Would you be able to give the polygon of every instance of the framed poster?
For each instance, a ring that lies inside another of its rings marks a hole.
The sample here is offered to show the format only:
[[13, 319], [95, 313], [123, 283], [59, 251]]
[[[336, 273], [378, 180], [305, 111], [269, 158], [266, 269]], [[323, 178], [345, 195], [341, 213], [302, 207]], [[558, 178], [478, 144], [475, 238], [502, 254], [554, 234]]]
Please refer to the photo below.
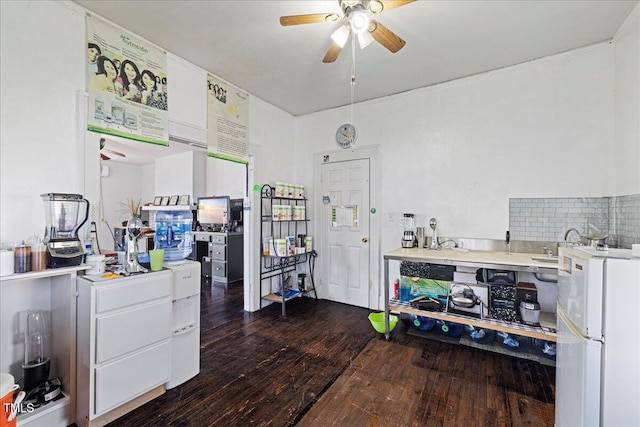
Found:
[[249, 94], [211, 74], [207, 74], [207, 81], [207, 146], [208, 156], [233, 161], [239, 163], [248, 164], [249, 109]]
[[86, 62], [78, 65], [84, 66], [86, 71], [87, 109], [87, 130], [165, 146], [169, 146], [167, 82], [167, 68], [166, 51], [132, 33], [128, 33], [100, 18], [86, 14], [86, 35], [87, 49]]
[[169, 196], [162, 196], [160, 204], [162, 206], [167, 206], [169, 203]]
[[179, 205], [189, 205], [190, 203], [190, 195], [181, 195], [178, 202]]
[[174, 206], [178, 204], [179, 195], [174, 195], [170, 197], [168, 203], [169, 206]]
[[160, 196], [155, 196], [154, 201], [154, 205], [161, 205], [162, 197]]

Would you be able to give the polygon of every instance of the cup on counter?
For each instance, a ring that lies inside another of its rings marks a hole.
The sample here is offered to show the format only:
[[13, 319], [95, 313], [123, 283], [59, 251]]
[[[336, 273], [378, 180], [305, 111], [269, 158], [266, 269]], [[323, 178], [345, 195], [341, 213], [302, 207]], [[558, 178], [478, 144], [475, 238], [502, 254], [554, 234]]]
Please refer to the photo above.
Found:
[[92, 268], [88, 269], [90, 270], [86, 270], [85, 274], [92, 275], [96, 275], [105, 273], [106, 267], [106, 259], [105, 255], [87, 255], [85, 258], [85, 263]]
[[158, 271], [162, 270], [164, 257], [164, 249], [154, 249], [149, 251], [150, 267], [151, 271]]
[[416, 231], [418, 248], [424, 248], [425, 246], [425, 227], [417, 227]]

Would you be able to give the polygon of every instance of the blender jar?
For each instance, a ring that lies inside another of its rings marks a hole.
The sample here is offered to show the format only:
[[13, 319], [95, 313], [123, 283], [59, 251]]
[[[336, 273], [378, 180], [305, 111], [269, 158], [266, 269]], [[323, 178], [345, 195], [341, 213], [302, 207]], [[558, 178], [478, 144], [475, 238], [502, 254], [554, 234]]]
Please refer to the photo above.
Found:
[[89, 202], [81, 197], [83, 195], [75, 194], [47, 193], [41, 195], [45, 206], [45, 218], [46, 224], [45, 237], [45, 241], [49, 241], [53, 239], [72, 238], [77, 238], [77, 232], [86, 221], [88, 217], [89, 206]]
[[32, 310], [27, 313], [25, 335], [25, 361], [23, 365], [24, 390], [29, 391], [41, 385], [48, 379], [50, 364], [48, 340], [46, 326], [45, 314], [43, 310]]

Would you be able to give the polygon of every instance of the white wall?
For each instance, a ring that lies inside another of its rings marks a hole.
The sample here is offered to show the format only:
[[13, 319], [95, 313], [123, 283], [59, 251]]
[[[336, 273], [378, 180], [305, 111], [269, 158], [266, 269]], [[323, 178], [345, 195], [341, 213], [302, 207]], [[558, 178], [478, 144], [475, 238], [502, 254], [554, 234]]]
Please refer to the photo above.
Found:
[[77, 146], [75, 92], [84, 80], [83, 68], [72, 64], [82, 64], [84, 60], [84, 16], [54, 2], [2, 2], [0, 4], [1, 97], [0, 158], [0, 239], [4, 242], [24, 239], [35, 233], [41, 236], [45, 226], [43, 204], [39, 194], [51, 192], [83, 193], [84, 154]]
[[[129, 200], [136, 202], [140, 201], [143, 203], [148, 200], [143, 194], [141, 182], [143, 181], [143, 168], [137, 165], [133, 165], [114, 162], [108, 162], [109, 175], [101, 178], [102, 194], [102, 213], [103, 217], [111, 228], [122, 226], [122, 222], [131, 219], [131, 214], [124, 204]], [[107, 227], [103, 226], [99, 228], [99, 241], [101, 249], [114, 250], [113, 239]]]
[[640, 193], [640, 4], [638, 4], [615, 35], [614, 39], [615, 59], [615, 77], [616, 89], [615, 104], [616, 120], [614, 144], [615, 155], [613, 173], [615, 186], [612, 195], [626, 195]]
[[206, 196], [220, 196], [229, 195], [232, 199], [245, 197], [246, 183], [246, 165], [226, 160], [209, 157], [206, 160]]
[[[613, 47], [605, 43], [508, 68], [390, 97], [357, 104], [354, 110], [354, 122], [360, 132], [358, 146], [379, 144], [381, 150], [382, 168], [381, 206], [374, 206], [383, 218], [382, 253], [399, 246], [400, 230], [398, 219], [403, 212], [415, 212], [418, 226], [427, 226], [430, 216], [438, 219], [440, 235], [503, 239], [508, 226], [508, 202], [510, 197], [600, 196], [612, 194], [610, 179], [603, 179], [603, 175], [614, 170], [613, 154], [610, 149], [614, 131], [614, 92]], [[302, 143], [297, 159], [299, 176], [307, 186], [311, 178], [308, 166], [315, 152], [333, 149], [335, 129], [349, 118], [349, 108], [314, 113], [296, 120], [297, 132]], [[387, 222], [389, 212], [393, 214], [394, 222]]]

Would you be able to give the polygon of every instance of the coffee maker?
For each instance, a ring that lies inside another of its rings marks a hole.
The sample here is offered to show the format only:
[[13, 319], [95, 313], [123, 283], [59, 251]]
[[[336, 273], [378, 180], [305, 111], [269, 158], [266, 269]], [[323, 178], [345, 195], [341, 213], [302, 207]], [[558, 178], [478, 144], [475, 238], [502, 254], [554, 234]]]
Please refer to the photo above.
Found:
[[89, 202], [78, 194], [46, 193], [41, 195], [44, 202], [46, 226], [44, 241], [48, 248], [47, 267], [54, 268], [76, 266], [82, 263], [84, 252], [83, 246], [78, 236], [78, 231], [88, 219], [89, 207]]

